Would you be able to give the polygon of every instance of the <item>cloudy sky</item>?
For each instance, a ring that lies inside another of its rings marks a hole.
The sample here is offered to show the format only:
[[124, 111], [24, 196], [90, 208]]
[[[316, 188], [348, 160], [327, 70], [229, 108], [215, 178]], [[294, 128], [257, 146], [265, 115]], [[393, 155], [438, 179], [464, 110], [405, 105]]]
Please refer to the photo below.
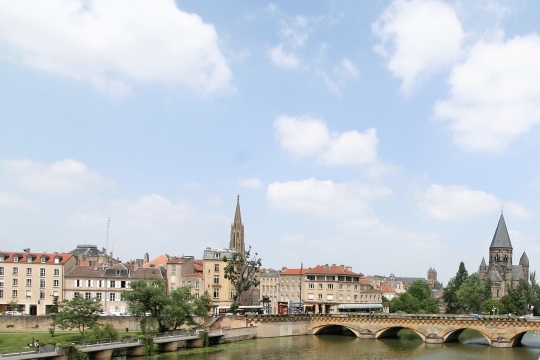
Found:
[[0, 250], [68, 251], [83, 243], [107, 247], [107, 218], [111, 218], [108, 249], [125, 261], [163, 253], [201, 257], [205, 247], [227, 248], [238, 193], [248, 243], [258, 252], [267, 268], [344, 264], [367, 275], [423, 276], [433, 266], [445, 284], [463, 260], [470, 273], [476, 271], [489, 246], [502, 208], [514, 248], [514, 264], [526, 249], [533, 271], [540, 267], [540, 22], [540, 4], [530, 1], [285, 1], [267, 2], [257, 1], [217, 2], [158, 0], [1, 0], [0, 5]]

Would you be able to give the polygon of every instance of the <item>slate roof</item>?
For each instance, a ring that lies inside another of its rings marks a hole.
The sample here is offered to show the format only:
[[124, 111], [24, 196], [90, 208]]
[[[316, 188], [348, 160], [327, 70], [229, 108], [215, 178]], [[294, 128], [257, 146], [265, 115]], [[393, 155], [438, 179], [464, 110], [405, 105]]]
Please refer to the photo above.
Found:
[[491, 281], [494, 282], [500, 282], [502, 281], [497, 274], [498, 273], [492, 272], [490, 276]]
[[[166, 278], [166, 271], [163, 266], [159, 266], [152, 268], [144, 268], [140, 267], [135, 270], [131, 270], [123, 264], [118, 264], [110, 267], [98, 266], [77, 266], [64, 275], [67, 277], [74, 278], [114, 278], [141, 279], [154, 277], [161, 278]], [[118, 276], [117, 271], [121, 271]]]
[[522, 277], [522, 266], [520, 265], [513, 265], [512, 268], [512, 280], [519, 281]]
[[[359, 276], [362, 275], [347, 269], [347, 267], [340, 266], [336, 265], [332, 266], [318, 265], [313, 268], [304, 269], [304, 274], [312, 274], [314, 275], [319, 274], [340, 275]], [[283, 273], [288, 270], [294, 270], [292, 269], [287, 269], [282, 272]], [[298, 271], [301, 269], [297, 269]]]
[[84, 257], [89, 257], [106, 256], [105, 252], [99, 250], [96, 245], [77, 245], [77, 248], [71, 251], [70, 253], [76, 256], [80, 255], [78, 254], [83, 254]]
[[519, 264], [525, 266], [529, 266], [529, 261], [528, 257], [525, 252], [526, 251], [524, 251], [520, 259]]
[[508, 232], [503, 215], [501, 214], [492, 242], [489, 249], [496, 248], [508, 248], [512, 249], [512, 247]]

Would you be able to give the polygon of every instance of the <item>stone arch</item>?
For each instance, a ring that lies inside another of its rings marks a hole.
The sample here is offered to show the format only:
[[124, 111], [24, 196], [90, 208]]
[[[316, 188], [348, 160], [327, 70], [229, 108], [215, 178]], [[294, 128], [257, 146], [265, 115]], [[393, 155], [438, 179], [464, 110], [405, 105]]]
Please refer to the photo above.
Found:
[[[526, 333], [527, 332], [532, 330], [528, 330], [526, 331], [525, 331], [518, 333], [510, 339], [510, 341], [511, 347], [518, 346], [520, 345], [523, 337]], [[534, 331], [533, 329], [532, 331]]]
[[400, 330], [405, 329], [406, 329], [410, 330], [414, 332], [425, 342], [426, 338], [426, 334], [425, 334], [421, 331], [413, 327], [409, 326], [398, 325], [400, 326], [391, 326], [384, 328], [382, 328], [375, 333], [375, 339], [392, 336], [397, 336], [397, 334]]
[[323, 324], [312, 326], [312, 334], [315, 335], [319, 333], [324, 329], [333, 326], [339, 326], [351, 331], [356, 337], [360, 337], [360, 332], [357, 330], [351, 327], [342, 324], [336, 323], [329, 323], [327, 324]]
[[442, 335], [443, 341], [444, 343], [448, 342], [457, 341], [459, 336], [463, 331], [467, 329], [477, 331], [487, 340], [489, 345], [491, 346], [492, 342], [492, 338], [481, 329], [473, 327], [461, 327], [463, 328], [459, 328], [453, 329], [446, 333]]

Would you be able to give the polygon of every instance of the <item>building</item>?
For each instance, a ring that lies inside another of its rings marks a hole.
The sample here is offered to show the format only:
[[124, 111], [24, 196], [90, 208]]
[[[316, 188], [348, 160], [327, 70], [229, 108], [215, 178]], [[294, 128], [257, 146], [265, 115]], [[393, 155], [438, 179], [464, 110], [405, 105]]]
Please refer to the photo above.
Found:
[[175, 257], [173, 256], [167, 263], [167, 270], [168, 286], [169, 292], [183, 286], [189, 286], [191, 289], [191, 293], [198, 297], [204, 295], [203, 276], [203, 260], [195, 260], [193, 256], [187, 256]]
[[224, 277], [224, 268], [226, 264], [223, 260], [224, 257], [230, 258], [237, 252], [227, 249], [212, 249], [208, 247], [204, 250], [203, 257], [204, 290], [208, 292], [212, 300], [212, 305], [218, 309], [224, 309], [229, 308], [232, 303], [234, 292], [234, 290], [230, 281]]
[[302, 299], [302, 284], [306, 281], [305, 276], [308, 269], [299, 268], [293, 269], [283, 268], [279, 275], [278, 313], [282, 314], [285, 313], [299, 313], [303, 312], [303, 302], [306, 298], [306, 294]]
[[[289, 286], [289, 296], [293, 296], [298, 297], [295, 293], [298, 285], [301, 285], [301, 302], [305, 312], [320, 313], [337, 313], [343, 311], [370, 311], [374, 310], [378, 311], [382, 310], [382, 292], [374, 287], [366, 280], [362, 274], [353, 272], [351, 266], [337, 265], [319, 265], [312, 268], [304, 269], [300, 269], [302, 276], [302, 282], [298, 284], [298, 279], [295, 275], [284, 278], [283, 274], [286, 270], [281, 271], [280, 285], [280, 298], [286, 299], [287, 293], [287, 283]], [[290, 291], [292, 285], [293, 292]]]
[[487, 265], [483, 257], [478, 272], [482, 280], [490, 279], [492, 283], [492, 294], [493, 298], [498, 299], [507, 294], [509, 288], [513, 286], [516, 287], [520, 279], [529, 280], [529, 259], [524, 251], [517, 265], [513, 265], [513, 249], [502, 212], [496, 230], [489, 248], [489, 262]]
[[280, 298], [279, 294], [280, 282], [280, 271], [271, 269], [261, 269], [259, 273], [259, 278], [260, 282], [259, 287], [261, 295], [261, 299], [266, 295], [270, 301], [269, 306], [269, 314], [278, 314], [278, 302]]
[[29, 248], [21, 252], [12, 252], [0, 251], [0, 313], [11, 309], [11, 305], [16, 304], [17, 310], [32, 315], [41, 315], [49, 313], [54, 297], [57, 296], [59, 301], [63, 300], [64, 274], [74, 268], [77, 264], [76, 259], [71, 253], [32, 253]]
[[112, 257], [112, 251], [109, 257], [106, 252], [106, 249], [99, 250], [96, 245], [88, 245], [77, 245], [76, 249], [69, 252], [76, 257], [78, 261], [78, 265], [99, 266], [105, 265], [110, 266], [121, 263], [121, 261]]
[[134, 267], [133, 264], [118, 264], [111, 266], [77, 266], [65, 273], [64, 292], [64, 298], [70, 300], [77, 296], [83, 297], [87, 299], [97, 299], [101, 301], [102, 308], [106, 313], [115, 314], [127, 312], [127, 306], [122, 297], [122, 292], [126, 291], [130, 291], [130, 283], [135, 280], [155, 278], [162, 279], [167, 279], [166, 268], [162, 266], [151, 267], [147, 268], [143, 267]]

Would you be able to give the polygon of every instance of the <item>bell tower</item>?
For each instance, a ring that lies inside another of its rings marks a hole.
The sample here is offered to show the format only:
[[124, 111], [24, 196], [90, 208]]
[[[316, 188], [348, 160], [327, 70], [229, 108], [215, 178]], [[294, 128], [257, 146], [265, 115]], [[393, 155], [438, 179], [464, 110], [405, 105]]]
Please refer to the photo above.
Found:
[[241, 219], [241, 215], [239, 199], [239, 194], [237, 197], [237, 202], [234, 220], [233, 224], [231, 225], [231, 229], [230, 242], [229, 249], [241, 254], [243, 258], [245, 255], [244, 230], [244, 226]]

